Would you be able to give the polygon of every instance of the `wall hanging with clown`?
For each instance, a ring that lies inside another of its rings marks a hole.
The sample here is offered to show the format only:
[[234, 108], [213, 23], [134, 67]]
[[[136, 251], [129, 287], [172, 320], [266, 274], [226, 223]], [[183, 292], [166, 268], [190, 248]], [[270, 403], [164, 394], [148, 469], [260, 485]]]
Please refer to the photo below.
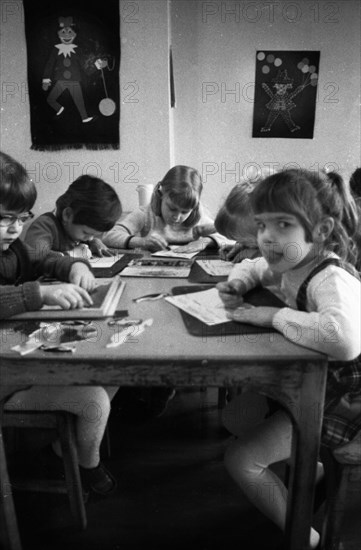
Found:
[[297, 138], [312, 139], [314, 134], [315, 114], [319, 73], [320, 51], [269, 51], [263, 50], [256, 53], [256, 72], [253, 129], [253, 137], [264, 137]]
[[91, 149], [119, 148], [119, 121], [120, 117], [119, 82], [120, 50], [119, 21], [119, 0], [108, 0], [103, 7], [92, 0], [65, 0], [57, 5], [52, 3], [47, 4], [40, 0], [24, 0], [25, 25], [27, 48], [32, 148], [40, 150], [52, 150], [83, 147]]

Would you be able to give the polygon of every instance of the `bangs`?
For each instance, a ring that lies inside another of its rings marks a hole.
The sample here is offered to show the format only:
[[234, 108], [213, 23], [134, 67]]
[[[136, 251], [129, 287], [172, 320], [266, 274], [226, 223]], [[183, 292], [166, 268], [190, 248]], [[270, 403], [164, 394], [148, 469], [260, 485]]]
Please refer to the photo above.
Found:
[[181, 183], [175, 187], [177, 188], [171, 190], [168, 194], [168, 196], [173, 203], [178, 207], [185, 210], [194, 210], [197, 206], [199, 202], [199, 195], [189, 184], [185, 183]]
[[312, 221], [309, 217], [310, 212], [309, 203], [310, 188], [316, 202], [317, 196], [309, 182], [303, 179], [300, 174], [290, 172], [275, 174], [266, 179], [258, 185], [251, 195], [251, 202], [254, 213], [257, 214], [264, 212], [286, 212], [295, 216], [300, 220], [303, 225], [309, 226]]
[[0, 204], [9, 211], [18, 212], [22, 212], [29, 211], [33, 206], [37, 196], [37, 192], [34, 184], [30, 179], [26, 170], [20, 163], [8, 155], [0, 151]]
[[296, 217], [305, 229], [307, 239], [311, 240], [313, 229], [318, 220], [322, 218], [322, 211], [320, 211], [317, 193], [310, 180], [312, 173], [308, 173], [298, 170], [287, 170], [271, 176], [262, 181], [251, 194], [251, 202], [254, 214], [259, 214], [265, 212], [286, 212]]
[[14, 183], [10, 181], [1, 183], [1, 192], [0, 203], [8, 212], [21, 212], [30, 211], [35, 204], [37, 193], [35, 186], [32, 181], [27, 179], [23, 182], [18, 182]]

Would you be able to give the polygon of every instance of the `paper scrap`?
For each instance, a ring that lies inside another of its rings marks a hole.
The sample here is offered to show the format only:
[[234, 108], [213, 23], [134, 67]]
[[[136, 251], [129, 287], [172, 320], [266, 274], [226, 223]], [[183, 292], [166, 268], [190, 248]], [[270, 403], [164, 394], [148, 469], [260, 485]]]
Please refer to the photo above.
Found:
[[234, 267], [234, 263], [220, 259], [200, 259], [195, 262], [208, 274], [212, 276], [221, 276], [223, 277], [228, 276]]

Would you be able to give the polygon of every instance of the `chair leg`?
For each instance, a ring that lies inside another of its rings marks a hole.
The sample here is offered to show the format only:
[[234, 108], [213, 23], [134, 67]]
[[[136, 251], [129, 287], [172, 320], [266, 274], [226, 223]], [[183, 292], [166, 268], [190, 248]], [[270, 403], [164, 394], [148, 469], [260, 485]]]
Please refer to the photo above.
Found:
[[74, 416], [68, 412], [62, 415], [58, 414], [58, 424], [59, 434], [64, 464], [65, 474], [65, 478], [68, 492], [71, 511], [77, 525], [83, 530], [87, 527], [87, 519], [85, 507], [78, 463], [78, 456], [77, 452], [74, 420]]
[[0, 502], [1, 506], [0, 515], [0, 539], [1, 547], [5, 550], [22, 550], [13, 500], [11, 487], [8, 475], [7, 465], [3, 439], [2, 427], [0, 422]]
[[326, 500], [325, 515], [323, 527], [321, 549], [324, 550], [340, 550], [340, 536], [341, 526], [344, 514], [344, 506], [347, 489], [348, 466], [339, 464], [330, 454], [324, 463], [326, 479]]

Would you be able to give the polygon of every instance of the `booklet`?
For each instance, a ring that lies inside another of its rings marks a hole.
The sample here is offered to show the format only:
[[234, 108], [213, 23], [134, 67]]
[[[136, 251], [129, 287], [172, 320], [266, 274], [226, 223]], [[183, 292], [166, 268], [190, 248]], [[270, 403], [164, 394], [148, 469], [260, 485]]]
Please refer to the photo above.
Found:
[[132, 260], [122, 272], [122, 276], [143, 277], [153, 277], [176, 278], [188, 278], [191, 268], [191, 260], [168, 258], [155, 258], [151, 257], [149, 258], [141, 258]]
[[171, 245], [168, 250], [163, 250], [153, 253], [152, 256], [170, 258], [187, 259], [191, 259], [198, 254], [199, 254], [200, 250], [199, 250], [195, 252], [186, 252], [181, 250], [187, 247], [185, 246], [187, 245], [182, 246], [176, 245]]

